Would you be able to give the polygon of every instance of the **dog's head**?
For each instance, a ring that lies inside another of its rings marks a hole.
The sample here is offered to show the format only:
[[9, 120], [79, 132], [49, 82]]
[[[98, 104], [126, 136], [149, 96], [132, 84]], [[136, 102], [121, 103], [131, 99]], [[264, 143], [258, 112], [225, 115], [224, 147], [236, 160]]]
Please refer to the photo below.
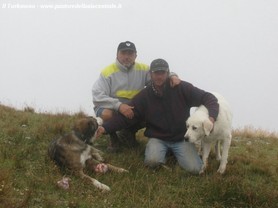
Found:
[[191, 116], [191, 118], [190, 116], [186, 122], [186, 124], [187, 130], [184, 136], [189, 142], [194, 143], [199, 140], [200, 140], [206, 136], [210, 136], [209, 135], [211, 132], [213, 127], [213, 123], [208, 119], [210, 118], [205, 118], [201, 119], [197, 117]]
[[101, 118], [87, 117], [85, 118], [83, 118], [76, 121], [73, 127], [73, 130], [76, 136], [80, 139], [86, 143], [91, 143], [96, 139], [96, 135], [98, 128], [98, 126], [102, 124], [102, 120]]

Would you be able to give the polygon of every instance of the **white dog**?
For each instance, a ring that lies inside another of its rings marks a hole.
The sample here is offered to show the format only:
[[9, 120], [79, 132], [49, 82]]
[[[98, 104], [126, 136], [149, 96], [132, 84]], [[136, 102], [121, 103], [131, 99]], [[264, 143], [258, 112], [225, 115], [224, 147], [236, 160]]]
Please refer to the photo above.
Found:
[[[202, 105], [196, 109], [196, 111], [190, 116], [186, 122], [187, 127], [187, 131], [184, 137], [190, 141], [188, 142], [195, 143], [201, 141], [202, 154], [203, 166], [200, 172], [200, 174], [204, 172], [207, 166], [207, 160], [211, 149], [211, 145], [215, 143], [216, 159], [220, 161], [220, 165], [218, 171], [221, 175], [225, 172], [228, 156], [230, 146], [232, 137], [231, 135], [232, 127], [232, 113], [228, 103], [222, 96], [216, 93], [211, 93], [215, 95], [218, 100], [219, 106], [219, 114], [213, 126], [212, 122], [209, 119], [208, 111], [206, 107]], [[222, 149], [222, 154], [221, 156], [220, 149]]]

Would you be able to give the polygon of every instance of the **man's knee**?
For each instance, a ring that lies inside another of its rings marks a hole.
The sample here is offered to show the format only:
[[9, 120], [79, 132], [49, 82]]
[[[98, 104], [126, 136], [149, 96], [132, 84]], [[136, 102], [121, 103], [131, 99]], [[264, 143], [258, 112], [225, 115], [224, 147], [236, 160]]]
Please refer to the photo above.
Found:
[[160, 165], [165, 163], [165, 155], [163, 154], [155, 154], [155, 152], [147, 152], [149, 153], [145, 154], [145, 158], [144, 162], [145, 166], [149, 167], [150, 168], [156, 168], [160, 166]]
[[192, 159], [191, 161], [187, 161], [186, 163], [182, 162], [179, 161], [181, 167], [192, 174], [199, 174], [200, 170], [201, 171], [203, 163], [202, 162], [202, 161], [197, 159], [197, 160]]
[[165, 163], [165, 155], [167, 151], [167, 148], [161, 140], [153, 138], [149, 138], [149, 140], [146, 146], [145, 153], [145, 158], [144, 162], [146, 166], [152, 167], [156, 167], [160, 165], [161, 164]]
[[186, 170], [192, 174], [197, 175], [200, 173], [201, 169], [202, 166], [196, 166], [192, 167], [188, 167]]
[[110, 120], [112, 117], [114, 113], [114, 111], [110, 109], [103, 109], [100, 115], [100, 116], [103, 120], [104, 122]]

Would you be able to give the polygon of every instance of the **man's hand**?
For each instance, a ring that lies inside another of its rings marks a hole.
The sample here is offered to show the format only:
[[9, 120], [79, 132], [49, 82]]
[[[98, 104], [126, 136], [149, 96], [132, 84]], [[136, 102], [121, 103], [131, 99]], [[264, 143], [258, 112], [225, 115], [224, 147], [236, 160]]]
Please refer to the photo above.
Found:
[[119, 108], [119, 112], [125, 116], [127, 118], [132, 119], [134, 116], [133, 108], [135, 108], [126, 104], [121, 104]]
[[170, 76], [170, 86], [173, 87], [174, 87], [180, 84], [181, 80], [177, 77], [179, 76], [172, 75], [174, 76]]
[[212, 123], [212, 127], [211, 132], [213, 131], [214, 127], [214, 125], [215, 121], [213, 117], [209, 117], [209, 119]]
[[209, 119], [214, 125], [215, 121], [213, 117], [209, 117]]
[[105, 129], [101, 126], [98, 127], [96, 138], [97, 137], [98, 138], [105, 133]]

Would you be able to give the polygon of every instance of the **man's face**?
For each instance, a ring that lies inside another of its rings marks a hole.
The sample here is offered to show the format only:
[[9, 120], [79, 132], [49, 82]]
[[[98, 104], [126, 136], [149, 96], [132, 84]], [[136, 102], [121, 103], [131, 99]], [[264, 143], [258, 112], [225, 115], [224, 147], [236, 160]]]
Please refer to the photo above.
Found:
[[166, 71], [161, 70], [159, 71], [151, 72], [151, 78], [153, 82], [156, 87], [162, 87], [166, 81], [168, 77], [168, 72]]
[[137, 56], [136, 52], [132, 50], [120, 50], [122, 51], [118, 51], [117, 56], [118, 61], [124, 66], [128, 68], [130, 68], [134, 63]]

